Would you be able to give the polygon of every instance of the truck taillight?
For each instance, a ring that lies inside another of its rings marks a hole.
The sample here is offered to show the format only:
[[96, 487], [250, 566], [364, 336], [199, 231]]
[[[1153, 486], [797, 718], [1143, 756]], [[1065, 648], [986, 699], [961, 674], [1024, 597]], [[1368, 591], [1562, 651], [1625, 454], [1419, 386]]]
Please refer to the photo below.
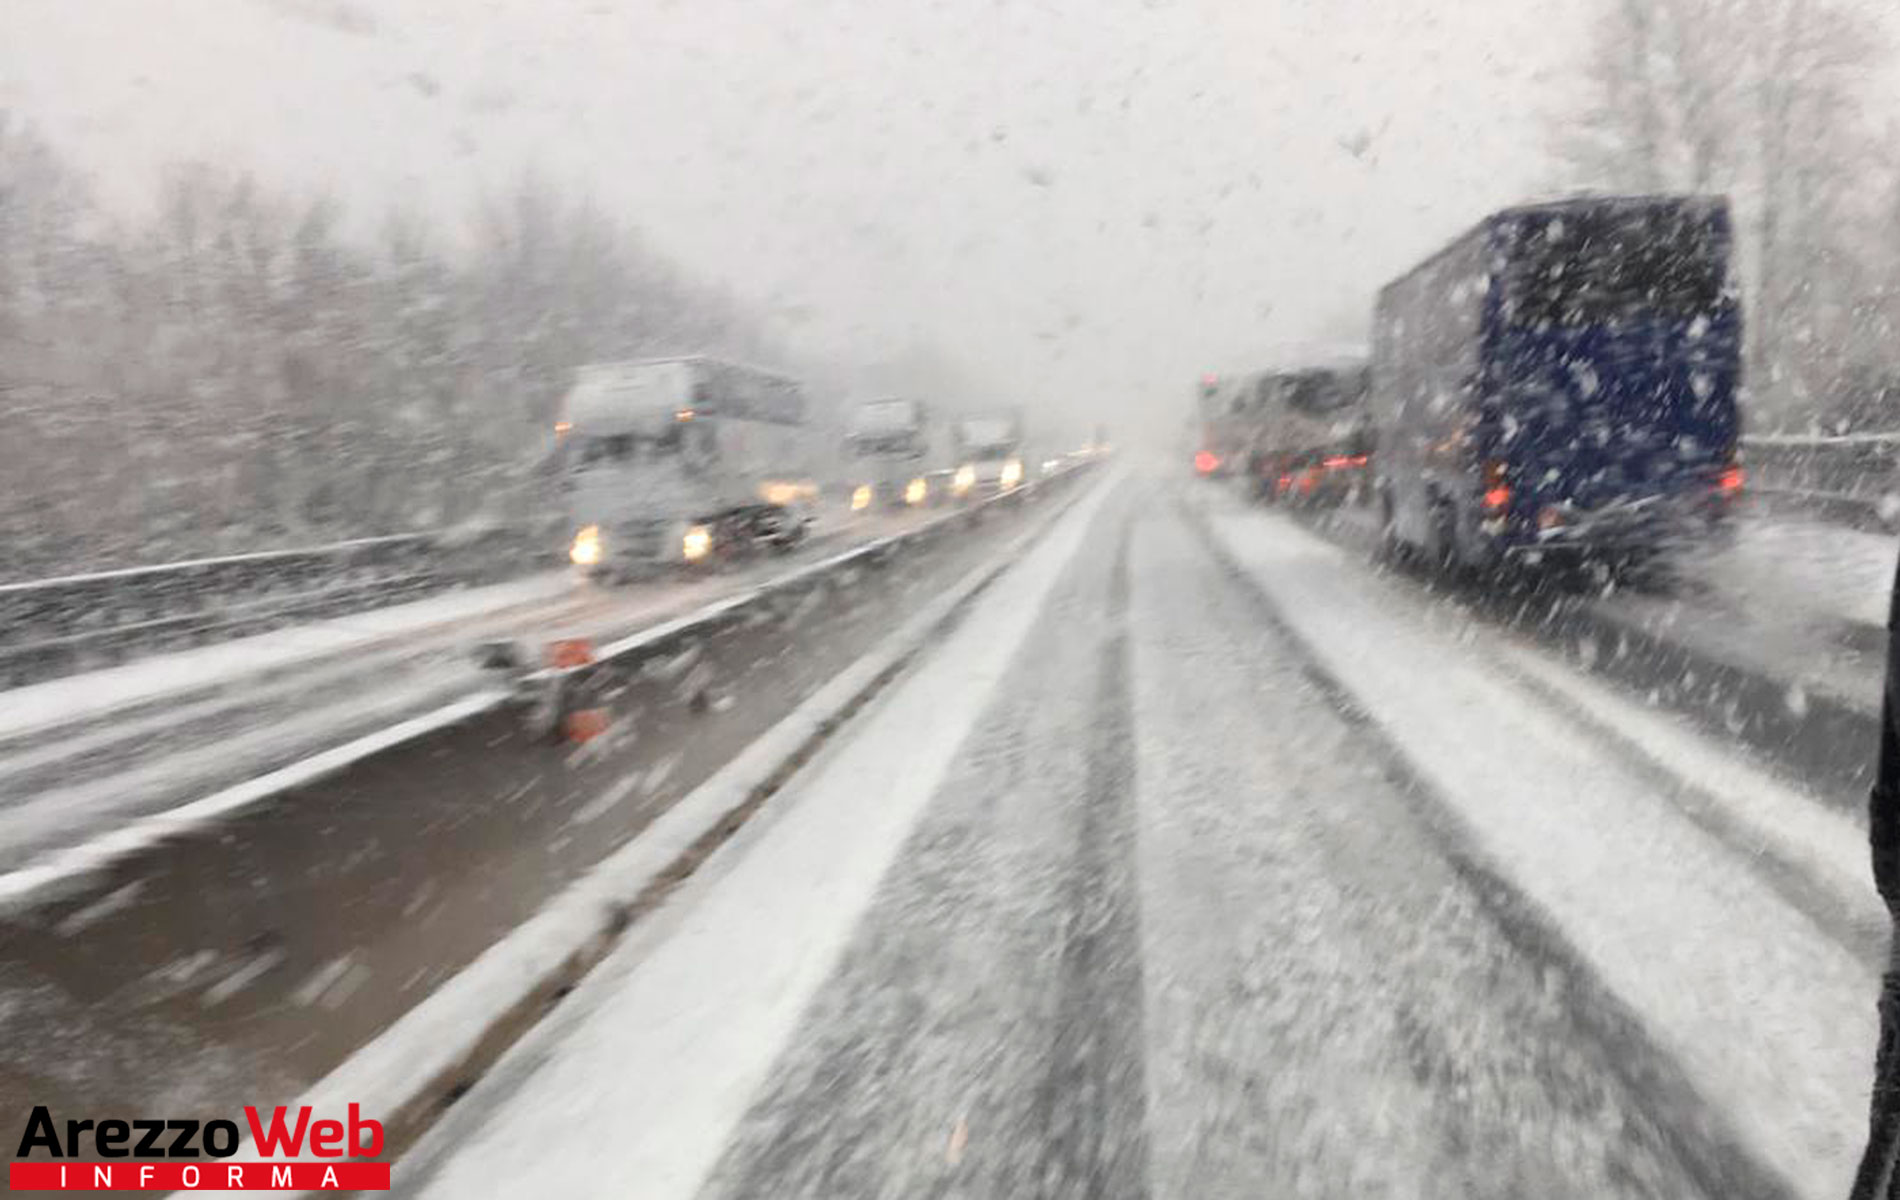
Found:
[[1738, 464], [1731, 464], [1722, 470], [1717, 478], [1716, 487], [1719, 493], [1725, 497], [1734, 497], [1742, 491], [1745, 480], [1744, 469]]
[[1202, 450], [1195, 455], [1194, 464], [1197, 471], [1204, 475], [1212, 474], [1220, 466], [1220, 458], [1211, 451]]
[[1488, 511], [1497, 512], [1507, 508], [1511, 499], [1511, 489], [1508, 482], [1506, 464], [1499, 460], [1486, 460], [1483, 472], [1483, 505]]

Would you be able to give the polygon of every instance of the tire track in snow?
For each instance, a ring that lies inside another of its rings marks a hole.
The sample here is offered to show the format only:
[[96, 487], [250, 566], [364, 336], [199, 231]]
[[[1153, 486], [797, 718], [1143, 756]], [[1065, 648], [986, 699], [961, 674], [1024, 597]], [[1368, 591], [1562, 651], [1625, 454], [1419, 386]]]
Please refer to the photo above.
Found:
[[1701, 1094], [1680, 1063], [1652, 1036], [1636, 1012], [1612, 990], [1552, 916], [1504, 876], [1485, 856], [1463, 813], [1423, 775], [1264, 590], [1238, 563], [1209, 525], [1206, 516], [1176, 493], [1177, 507], [1227, 576], [1248, 596], [1261, 618], [1298, 655], [1302, 672], [1334, 710], [1359, 733], [1388, 776], [1417, 799], [1419, 814], [1440, 850], [1512, 947], [1556, 981], [1577, 1028], [1597, 1043], [1607, 1064], [1630, 1095], [1644, 1098], [1671, 1153], [1688, 1169], [1702, 1195], [1794, 1200], [1802, 1194], [1743, 1139], [1726, 1116]]
[[700, 1194], [702, 1200], [888, 1196], [1143, 1200], [1146, 1192], [1141, 986], [1132, 867], [1132, 770], [1127, 697], [1126, 581], [1117, 581], [1128, 508], [1115, 502], [1096, 519], [1012, 664], [888, 873], [836, 971], [819, 990]]
[[1097, 661], [1086, 787], [1081, 803], [1075, 856], [1067, 882], [1063, 912], [1067, 923], [1058, 981], [1056, 1041], [1049, 1071], [1039, 1089], [1037, 1108], [1043, 1123], [1045, 1178], [1061, 1181], [1046, 1194], [1083, 1200], [1140, 1200], [1148, 1195], [1142, 988], [1137, 885], [1134, 858], [1134, 762], [1128, 631], [1130, 525], [1122, 521], [1107, 594], [1108, 630]]

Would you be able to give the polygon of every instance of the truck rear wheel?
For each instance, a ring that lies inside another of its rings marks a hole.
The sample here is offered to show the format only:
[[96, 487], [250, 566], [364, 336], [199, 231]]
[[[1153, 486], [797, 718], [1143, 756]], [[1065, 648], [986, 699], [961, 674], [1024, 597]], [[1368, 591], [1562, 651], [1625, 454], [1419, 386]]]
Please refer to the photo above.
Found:
[[806, 522], [791, 510], [780, 507], [772, 507], [759, 514], [754, 523], [753, 535], [757, 540], [773, 550], [783, 552], [791, 549], [803, 541], [807, 533]]
[[1396, 506], [1388, 488], [1379, 487], [1379, 499], [1380, 521], [1378, 546], [1381, 559], [1395, 566], [1402, 567], [1410, 566], [1414, 560], [1413, 547], [1400, 536], [1397, 526]]
[[1457, 511], [1451, 503], [1439, 497], [1433, 504], [1431, 526], [1432, 534], [1428, 554], [1428, 560], [1435, 575], [1451, 580], [1462, 574], [1466, 565], [1462, 556], [1458, 539]]

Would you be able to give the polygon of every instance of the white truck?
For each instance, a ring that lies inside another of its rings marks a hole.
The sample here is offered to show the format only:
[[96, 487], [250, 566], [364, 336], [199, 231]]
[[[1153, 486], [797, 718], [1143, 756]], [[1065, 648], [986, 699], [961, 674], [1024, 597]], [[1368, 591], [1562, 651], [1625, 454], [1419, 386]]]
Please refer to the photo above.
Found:
[[923, 506], [947, 497], [954, 468], [943, 430], [932, 419], [927, 405], [920, 401], [901, 398], [883, 398], [862, 403], [852, 411], [845, 438], [845, 478], [850, 490], [850, 506], [854, 512], [894, 506]]
[[968, 499], [1007, 492], [1021, 485], [1025, 478], [1022, 454], [1022, 434], [1020, 422], [1015, 417], [988, 416], [958, 421], [952, 429], [958, 463], [952, 482], [952, 494], [959, 499]]
[[806, 426], [805, 398], [797, 382], [773, 373], [709, 357], [695, 356], [588, 365], [579, 369], [556, 426], [571, 537], [569, 559], [590, 576], [627, 577], [667, 564], [703, 562], [758, 548], [788, 548], [804, 538], [818, 492], [816, 439]]

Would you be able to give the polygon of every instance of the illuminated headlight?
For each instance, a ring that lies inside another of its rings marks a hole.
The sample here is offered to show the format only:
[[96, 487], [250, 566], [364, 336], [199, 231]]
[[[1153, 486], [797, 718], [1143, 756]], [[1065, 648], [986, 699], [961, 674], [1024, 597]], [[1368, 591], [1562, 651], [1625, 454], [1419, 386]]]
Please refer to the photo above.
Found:
[[928, 494], [928, 484], [925, 478], [919, 477], [910, 481], [905, 488], [904, 497], [906, 504], [913, 506], [921, 505], [926, 501]]
[[581, 529], [575, 536], [570, 549], [570, 559], [576, 565], [585, 567], [597, 565], [601, 559], [600, 531], [598, 526], [591, 525]]
[[1020, 460], [1012, 459], [1006, 462], [1001, 469], [999, 480], [1000, 486], [1005, 489], [1013, 488], [1022, 482], [1023, 474], [1023, 466]]
[[1042, 464], [1041, 468], [1042, 474], [1046, 476], [1054, 474], [1060, 469], [1062, 462], [1060, 459], [1046, 459]]
[[682, 555], [687, 562], [698, 562], [707, 557], [711, 551], [713, 543], [712, 529], [704, 525], [693, 525], [686, 530], [682, 539]]
[[760, 495], [767, 503], [781, 507], [787, 507], [812, 499], [816, 492], [815, 488], [808, 483], [778, 481], [761, 484]]
[[851, 507], [853, 511], [860, 511], [869, 507], [873, 499], [873, 489], [868, 485], [860, 485], [853, 492], [851, 498]]
[[974, 466], [970, 464], [966, 464], [958, 468], [953, 479], [953, 490], [957, 495], [962, 495], [974, 488], [976, 481], [976, 474]]

